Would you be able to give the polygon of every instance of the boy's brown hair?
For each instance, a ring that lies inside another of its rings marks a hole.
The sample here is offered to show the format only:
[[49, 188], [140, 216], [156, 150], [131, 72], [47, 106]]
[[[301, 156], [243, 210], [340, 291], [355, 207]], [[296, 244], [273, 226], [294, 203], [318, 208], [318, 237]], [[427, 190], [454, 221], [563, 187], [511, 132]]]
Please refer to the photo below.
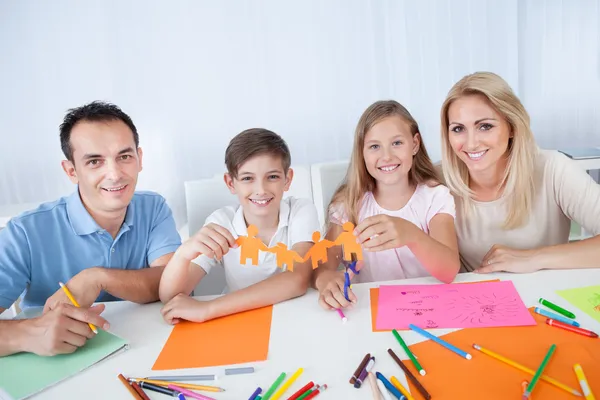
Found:
[[281, 158], [284, 171], [287, 174], [291, 164], [291, 155], [288, 147], [285, 141], [277, 134], [269, 130], [261, 128], [252, 128], [244, 131], [235, 136], [230, 142], [225, 153], [225, 162], [227, 170], [232, 178], [236, 178], [240, 167], [248, 160], [258, 155], [262, 155], [267, 154]]

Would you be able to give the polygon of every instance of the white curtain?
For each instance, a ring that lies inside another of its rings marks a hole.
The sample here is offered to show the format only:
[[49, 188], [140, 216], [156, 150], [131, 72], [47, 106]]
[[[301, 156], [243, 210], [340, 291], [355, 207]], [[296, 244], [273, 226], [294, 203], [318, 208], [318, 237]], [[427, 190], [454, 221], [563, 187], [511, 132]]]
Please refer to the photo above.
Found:
[[51, 200], [74, 190], [61, 169], [58, 127], [66, 109], [97, 99], [115, 102], [131, 115], [138, 128], [146, 159], [138, 188], [158, 191], [166, 197], [180, 225], [186, 221], [183, 181], [208, 177], [224, 170], [223, 155], [229, 139], [248, 127], [266, 127], [280, 133], [290, 145], [295, 165], [349, 158], [354, 127], [362, 111], [375, 100], [393, 98], [404, 104], [416, 117], [433, 160], [440, 158], [439, 108], [450, 86], [464, 75], [479, 70], [492, 70], [505, 78], [524, 101], [531, 114], [538, 143], [546, 147], [569, 145], [600, 146], [600, 65], [599, 0], [558, 1], [446, 0], [414, 1], [381, 0], [223, 1], [171, 1], [113, 0], [93, 3], [70, 0], [0, 2], [0, 205]]

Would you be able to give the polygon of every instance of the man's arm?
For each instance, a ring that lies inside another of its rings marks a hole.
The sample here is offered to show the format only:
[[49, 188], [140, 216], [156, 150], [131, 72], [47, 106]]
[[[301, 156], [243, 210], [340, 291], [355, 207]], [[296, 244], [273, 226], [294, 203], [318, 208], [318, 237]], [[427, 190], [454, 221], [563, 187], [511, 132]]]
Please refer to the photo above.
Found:
[[170, 253], [162, 256], [150, 264], [150, 268], [145, 268], [138, 270], [125, 270], [102, 268], [98, 268], [97, 276], [101, 289], [114, 296], [121, 299], [141, 304], [149, 303], [159, 300], [159, 289], [160, 281], [164, 268], [171, 259], [174, 253]]

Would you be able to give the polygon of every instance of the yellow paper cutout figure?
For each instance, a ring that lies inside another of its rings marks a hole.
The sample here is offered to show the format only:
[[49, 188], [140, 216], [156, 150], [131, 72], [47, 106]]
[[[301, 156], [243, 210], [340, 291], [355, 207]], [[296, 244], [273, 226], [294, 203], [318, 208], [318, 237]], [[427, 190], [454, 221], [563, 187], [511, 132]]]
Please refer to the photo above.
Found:
[[319, 262], [323, 263], [327, 262], [327, 249], [334, 246], [335, 243], [326, 239], [320, 240], [321, 236], [320, 231], [315, 231], [312, 236], [312, 239], [315, 244], [309, 250], [306, 254], [303, 261], [307, 261], [310, 257], [312, 264], [312, 268], [315, 269], [318, 267]]
[[247, 236], [240, 236], [236, 239], [236, 243], [240, 246], [240, 264], [246, 264], [248, 258], [252, 259], [252, 265], [258, 266], [259, 250], [266, 251], [268, 250], [268, 247], [258, 238], [255, 236], [259, 233], [257, 227], [253, 225], [249, 225], [247, 229]]
[[342, 245], [343, 249], [343, 259], [347, 261], [352, 261], [352, 254], [354, 253], [358, 262], [363, 260], [362, 248], [360, 244], [356, 242], [357, 238], [353, 233], [355, 226], [352, 222], [348, 221], [349, 222], [344, 223], [342, 227], [344, 231], [337, 238], [334, 244], [337, 245]]
[[277, 267], [283, 269], [283, 265], [286, 265], [288, 271], [293, 271], [294, 265], [294, 261], [299, 262], [305, 262], [305, 260], [296, 252], [292, 250], [288, 250], [287, 245], [283, 243], [279, 242], [275, 247], [265, 250], [275, 254], [276, 256]]

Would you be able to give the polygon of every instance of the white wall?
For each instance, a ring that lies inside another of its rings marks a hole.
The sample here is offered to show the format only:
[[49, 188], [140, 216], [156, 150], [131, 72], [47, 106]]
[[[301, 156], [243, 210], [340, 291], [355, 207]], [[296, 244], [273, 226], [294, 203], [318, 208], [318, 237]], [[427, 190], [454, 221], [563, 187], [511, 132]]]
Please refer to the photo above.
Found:
[[479, 0], [399, 1], [394, 0], [210, 1], [171, 1], [113, 0], [100, 2], [0, 0], [0, 204], [41, 201], [67, 194], [73, 189], [61, 170], [58, 127], [66, 109], [96, 99], [112, 101], [129, 113], [138, 127], [145, 154], [145, 168], [140, 178], [140, 188], [156, 190], [166, 196], [180, 225], [185, 219], [183, 181], [208, 177], [223, 170], [223, 154], [228, 140], [243, 129], [262, 125], [283, 135], [290, 145], [295, 165], [348, 158], [354, 127], [362, 111], [375, 99], [394, 98], [406, 105], [417, 118], [432, 158], [439, 159], [439, 107], [451, 85], [465, 74], [479, 70], [491, 70], [503, 76], [521, 96], [532, 115], [536, 136], [543, 146], [571, 145], [574, 137], [586, 144], [600, 146], [599, 115], [600, 38], [598, 0], [558, 1]]

